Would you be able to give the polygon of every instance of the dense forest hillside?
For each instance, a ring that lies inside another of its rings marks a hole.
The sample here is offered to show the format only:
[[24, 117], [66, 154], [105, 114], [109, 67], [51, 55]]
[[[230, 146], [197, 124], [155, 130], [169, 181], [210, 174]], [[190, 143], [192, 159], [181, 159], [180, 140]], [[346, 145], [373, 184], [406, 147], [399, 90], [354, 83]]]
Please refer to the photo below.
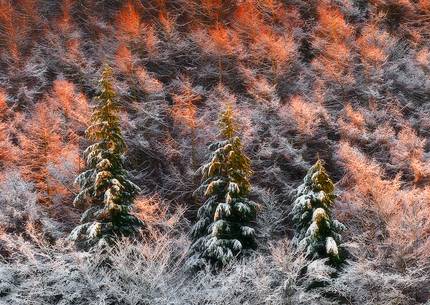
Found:
[[93, 304], [128, 305], [279, 304], [430, 305], [430, 0], [50, 0], [0, 0], [0, 304], [26, 305], [47, 304], [76, 305]]

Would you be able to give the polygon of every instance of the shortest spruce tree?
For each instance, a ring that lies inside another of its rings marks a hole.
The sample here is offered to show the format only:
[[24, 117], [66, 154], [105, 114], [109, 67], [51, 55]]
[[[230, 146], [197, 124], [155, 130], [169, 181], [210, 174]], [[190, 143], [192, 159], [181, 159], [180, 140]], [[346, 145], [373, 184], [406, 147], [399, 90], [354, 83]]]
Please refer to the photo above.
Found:
[[111, 243], [115, 236], [126, 236], [136, 232], [143, 224], [137, 218], [129, 213], [134, 200], [140, 189], [127, 178], [127, 173], [123, 166], [123, 156], [126, 150], [126, 145], [120, 129], [119, 107], [112, 83], [112, 69], [105, 65], [100, 82], [100, 93], [96, 98], [96, 102], [91, 119], [91, 124], [86, 132], [88, 139], [95, 142], [87, 148], [84, 152], [88, 169], [82, 173], [75, 179], [80, 188], [80, 192], [74, 200], [74, 204], [88, 207], [81, 217], [81, 224], [72, 231], [69, 238], [84, 246], [103, 245]]
[[341, 237], [340, 233], [345, 229], [344, 225], [333, 219], [331, 211], [335, 201], [334, 186], [325, 169], [321, 160], [318, 160], [309, 170], [304, 179], [304, 183], [297, 188], [297, 197], [293, 205], [292, 214], [296, 232], [294, 237], [294, 241], [300, 250], [306, 251], [307, 256], [311, 259], [329, 258], [330, 265], [338, 265], [343, 261], [344, 257], [343, 252], [340, 246], [341, 241]]
[[202, 166], [197, 173], [202, 175], [202, 184], [195, 192], [204, 195], [205, 201], [198, 211], [198, 220], [192, 229], [192, 237], [193, 241], [190, 251], [189, 265], [194, 269], [199, 269], [206, 265], [218, 269], [229, 263], [236, 255], [243, 254], [256, 246], [255, 239], [255, 231], [252, 227], [252, 223], [255, 219], [257, 210], [257, 204], [247, 198], [251, 188], [249, 179], [252, 174], [250, 159], [244, 154], [239, 137], [235, 136], [235, 125], [233, 121], [233, 112], [231, 106], [227, 106], [227, 110], [220, 115], [220, 136], [221, 140], [210, 145], [210, 161]]

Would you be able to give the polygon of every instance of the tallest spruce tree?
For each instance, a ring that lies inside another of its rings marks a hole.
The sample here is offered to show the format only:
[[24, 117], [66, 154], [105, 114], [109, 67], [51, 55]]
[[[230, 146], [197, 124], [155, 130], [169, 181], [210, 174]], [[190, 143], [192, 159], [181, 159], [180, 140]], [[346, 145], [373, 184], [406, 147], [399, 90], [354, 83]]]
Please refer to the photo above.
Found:
[[126, 171], [123, 167], [123, 157], [126, 150], [126, 145], [121, 132], [119, 113], [120, 109], [112, 83], [112, 69], [107, 65], [103, 71], [99, 86], [100, 93], [96, 98], [96, 103], [91, 118], [91, 124], [86, 132], [88, 139], [96, 143], [89, 146], [84, 152], [88, 169], [79, 175], [76, 180], [81, 189], [74, 201], [74, 205], [82, 205], [87, 207], [81, 218], [81, 224], [72, 231], [70, 238], [85, 245], [90, 246], [97, 243], [102, 244], [110, 243], [115, 236], [129, 235], [137, 231], [142, 224], [137, 218], [129, 213], [134, 199], [140, 190], [138, 186], [128, 180]]

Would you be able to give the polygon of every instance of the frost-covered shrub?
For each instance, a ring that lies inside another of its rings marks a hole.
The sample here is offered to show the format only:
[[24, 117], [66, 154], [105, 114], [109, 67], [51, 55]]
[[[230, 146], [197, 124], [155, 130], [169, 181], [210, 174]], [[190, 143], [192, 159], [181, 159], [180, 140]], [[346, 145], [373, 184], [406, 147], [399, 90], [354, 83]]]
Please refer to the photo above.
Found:
[[57, 236], [61, 234], [58, 230], [59, 228], [54, 221], [50, 220], [41, 206], [37, 204], [37, 195], [31, 183], [25, 181], [17, 171], [8, 171], [3, 173], [3, 178], [0, 183], [0, 226], [8, 233], [17, 233], [15, 234], [28, 233], [35, 226], [42, 231], [40, 232], [52, 236]]
[[24, 181], [18, 172], [11, 171], [3, 173], [4, 177], [0, 184], [0, 203], [2, 212], [0, 215], [0, 224], [7, 229], [14, 231], [17, 230], [22, 230], [25, 225], [25, 222], [37, 219], [39, 216], [40, 210], [37, 205], [37, 195], [31, 183]]
[[[0, 288], [2, 293], [1, 300], [8, 305], [28, 304], [37, 305], [111, 304], [138, 305], [154, 304], [165, 305], [231, 304], [235, 305], [244, 304], [298, 304], [299, 296], [303, 291], [299, 284], [299, 273], [305, 262], [304, 257], [295, 255], [291, 244], [287, 241], [272, 245], [270, 253], [266, 255], [259, 254], [242, 261], [237, 261], [216, 274], [204, 270], [190, 277], [183, 267], [183, 261], [188, 249], [188, 242], [185, 236], [157, 235], [157, 242], [135, 242], [125, 239], [118, 241], [117, 247], [103, 252], [96, 251], [92, 254], [76, 252], [61, 243], [54, 247], [41, 247], [37, 248], [21, 239], [11, 240], [8, 236], [8, 249], [16, 254], [13, 261], [0, 261], [0, 273], [2, 277]], [[109, 257], [109, 265], [106, 265], [106, 257]]]
[[126, 305], [151, 304], [176, 304], [174, 290], [186, 280], [186, 274], [182, 272], [183, 260], [187, 252], [189, 245], [186, 235], [178, 234], [178, 228], [182, 226], [182, 222], [175, 221], [182, 212], [180, 209], [179, 214], [175, 213], [163, 216], [162, 222], [167, 223], [162, 230], [155, 226], [151, 226], [152, 231], [147, 234], [147, 242], [133, 241], [125, 238], [117, 240], [114, 247], [97, 248], [92, 252], [76, 252], [69, 242], [59, 239], [55, 245], [42, 244], [36, 245], [25, 240], [21, 237], [7, 234], [0, 235], [0, 245], [4, 246], [4, 250], [14, 255], [6, 258], [0, 257], [0, 274], [2, 278], [0, 282], [0, 300], [6, 304], [59, 304], [63, 305], [90, 304], [122, 304]]
[[174, 304], [188, 304], [192, 305], [205, 304], [231, 304], [235, 305], [246, 304], [271, 304], [275, 305], [288, 304], [299, 304], [300, 296], [304, 291], [299, 282], [301, 269], [305, 266], [306, 262], [304, 257], [294, 251], [294, 247], [288, 240], [284, 240], [272, 245], [268, 254], [256, 254], [249, 258], [238, 261], [234, 261], [223, 269], [222, 271], [215, 274], [204, 270], [198, 273], [194, 276], [193, 281], [182, 287], [178, 292], [178, 302]]
[[285, 224], [288, 214], [288, 207], [284, 206], [275, 193], [270, 190], [259, 188], [254, 188], [253, 193], [258, 194], [258, 201], [260, 204], [260, 208], [258, 216], [256, 220], [257, 224], [257, 237], [258, 247], [266, 248], [270, 245], [268, 242], [272, 240], [273, 236], [282, 235], [287, 229]]
[[413, 266], [408, 267], [402, 272], [395, 272], [387, 270], [382, 270], [376, 266], [374, 261], [363, 260], [346, 266], [338, 277], [331, 280], [329, 285], [320, 290], [321, 293], [335, 295], [338, 300], [347, 304], [357, 304], [368, 305], [381, 304], [392, 305], [396, 304], [403, 305], [422, 304], [429, 300], [430, 294], [429, 284], [430, 279], [425, 270], [428, 266], [413, 267]]
[[[226, 304], [239, 305], [339, 305], [343, 304], [362, 305], [392, 305], [397, 304], [418, 305], [425, 301], [429, 277], [420, 269], [409, 268], [403, 273], [382, 271], [369, 262], [352, 263], [339, 272], [337, 278], [331, 278], [329, 267], [324, 264], [309, 264], [304, 255], [295, 251], [295, 246], [287, 239], [271, 244], [268, 251], [264, 253], [255, 252], [253, 256], [239, 261], [233, 261], [217, 274], [203, 270], [191, 276], [183, 267], [189, 245], [187, 237], [178, 233], [173, 226], [171, 233], [152, 232], [153, 239], [144, 242], [125, 239], [117, 241], [117, 246], [103, 251], [96, 250], [91, 254], [84, 252], [77, 252], [60, 241], [54, 246], [40, 245], [36, 247], [20, 237], [8, 235], [1, 235], [0, 240], [14, 256], [6, 259], [0, 257], [0, 300], [2, 304], [13, 305], [29, 304], [34, 305], [120, 304], [125, 305], [198, 305], [205, 304], [222, 305]], [[310, 290], [305, 289], [309, 282], [316, 279], [329, 281], [330, 285]], [[307, 265], [308, 273], [304, 276], [302, 271]]]

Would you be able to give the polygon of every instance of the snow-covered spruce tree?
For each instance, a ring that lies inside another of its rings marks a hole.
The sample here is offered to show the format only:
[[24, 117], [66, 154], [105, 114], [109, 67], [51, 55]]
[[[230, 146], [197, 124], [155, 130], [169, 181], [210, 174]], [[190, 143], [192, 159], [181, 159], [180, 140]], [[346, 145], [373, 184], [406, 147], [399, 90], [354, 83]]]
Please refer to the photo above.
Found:
[[300, 250], [306, 251], [307, 256], [311, 259], [329, 258], [331, 264], [336, 265], [342, 262], [344, 258], [340, 245], [341, 239], [340, 233], [346, 228], [338, 221], [333, 219], [331, 211], [335, 201], [334, 189], [334, 185], [326, 171], [321, 160], [318, 160], [309, 170], [304, 179], [304, 183], [297, 188], [297, 197], [293, 204], [292, 214], [296, 232], [295, 231], [294, 241]]
[[135, 197], [141, 189], [127, 178], [127, 173], [123, 166], [123, 156], [126, 150], [126, 145], [120, 129], [119, 106], [112, 83], [112, 69], [105, 65], [100, 82], [100, 93], [96, 98], [96, 103], [91, 118], [91, 124], [86, 132], [88, 139], [95, 142], [87, 148], [84, 152], [88, 169], [82, 173], [75, 179], [80, 188], [80, 192], [74, 200], [74, 205], [83, 205], [88, 207], [81, 217], [81, 224], [71, 232], [70, 239], [87, 246], [91, 246], [96, 244], [103, 245], [112, 242], [115, 236], [127, 236], [137, 231], [144, 224], [139, 220], [129, 213]]
[[229, 105], [226, 110], [221, 114], [219, 123], [221, 140], [210, 145], [211, 154], [209, 163], [202, 165], [196, 173], [202, 175], [202, 185], [196, 190], [196, 194], [203, 194], [206, 199], [198, 211], [198, 222], [193, 226], [192, 233], [193, 242], [190, 251], [189, 263], [192, 268], [199, 269], [206, 265], [218, 269], [227, 264], [231, 259], [240, 254], [244, 254], [255, 247], [255, 231], [251, 226], [256, 216], [257, 204], [247, 198], [251, 188], [249, 179], [252, 174], [250, 159], [243, 152], [240, 138], [235, 135], [235, 125], [233, 121], [233, 109]]

